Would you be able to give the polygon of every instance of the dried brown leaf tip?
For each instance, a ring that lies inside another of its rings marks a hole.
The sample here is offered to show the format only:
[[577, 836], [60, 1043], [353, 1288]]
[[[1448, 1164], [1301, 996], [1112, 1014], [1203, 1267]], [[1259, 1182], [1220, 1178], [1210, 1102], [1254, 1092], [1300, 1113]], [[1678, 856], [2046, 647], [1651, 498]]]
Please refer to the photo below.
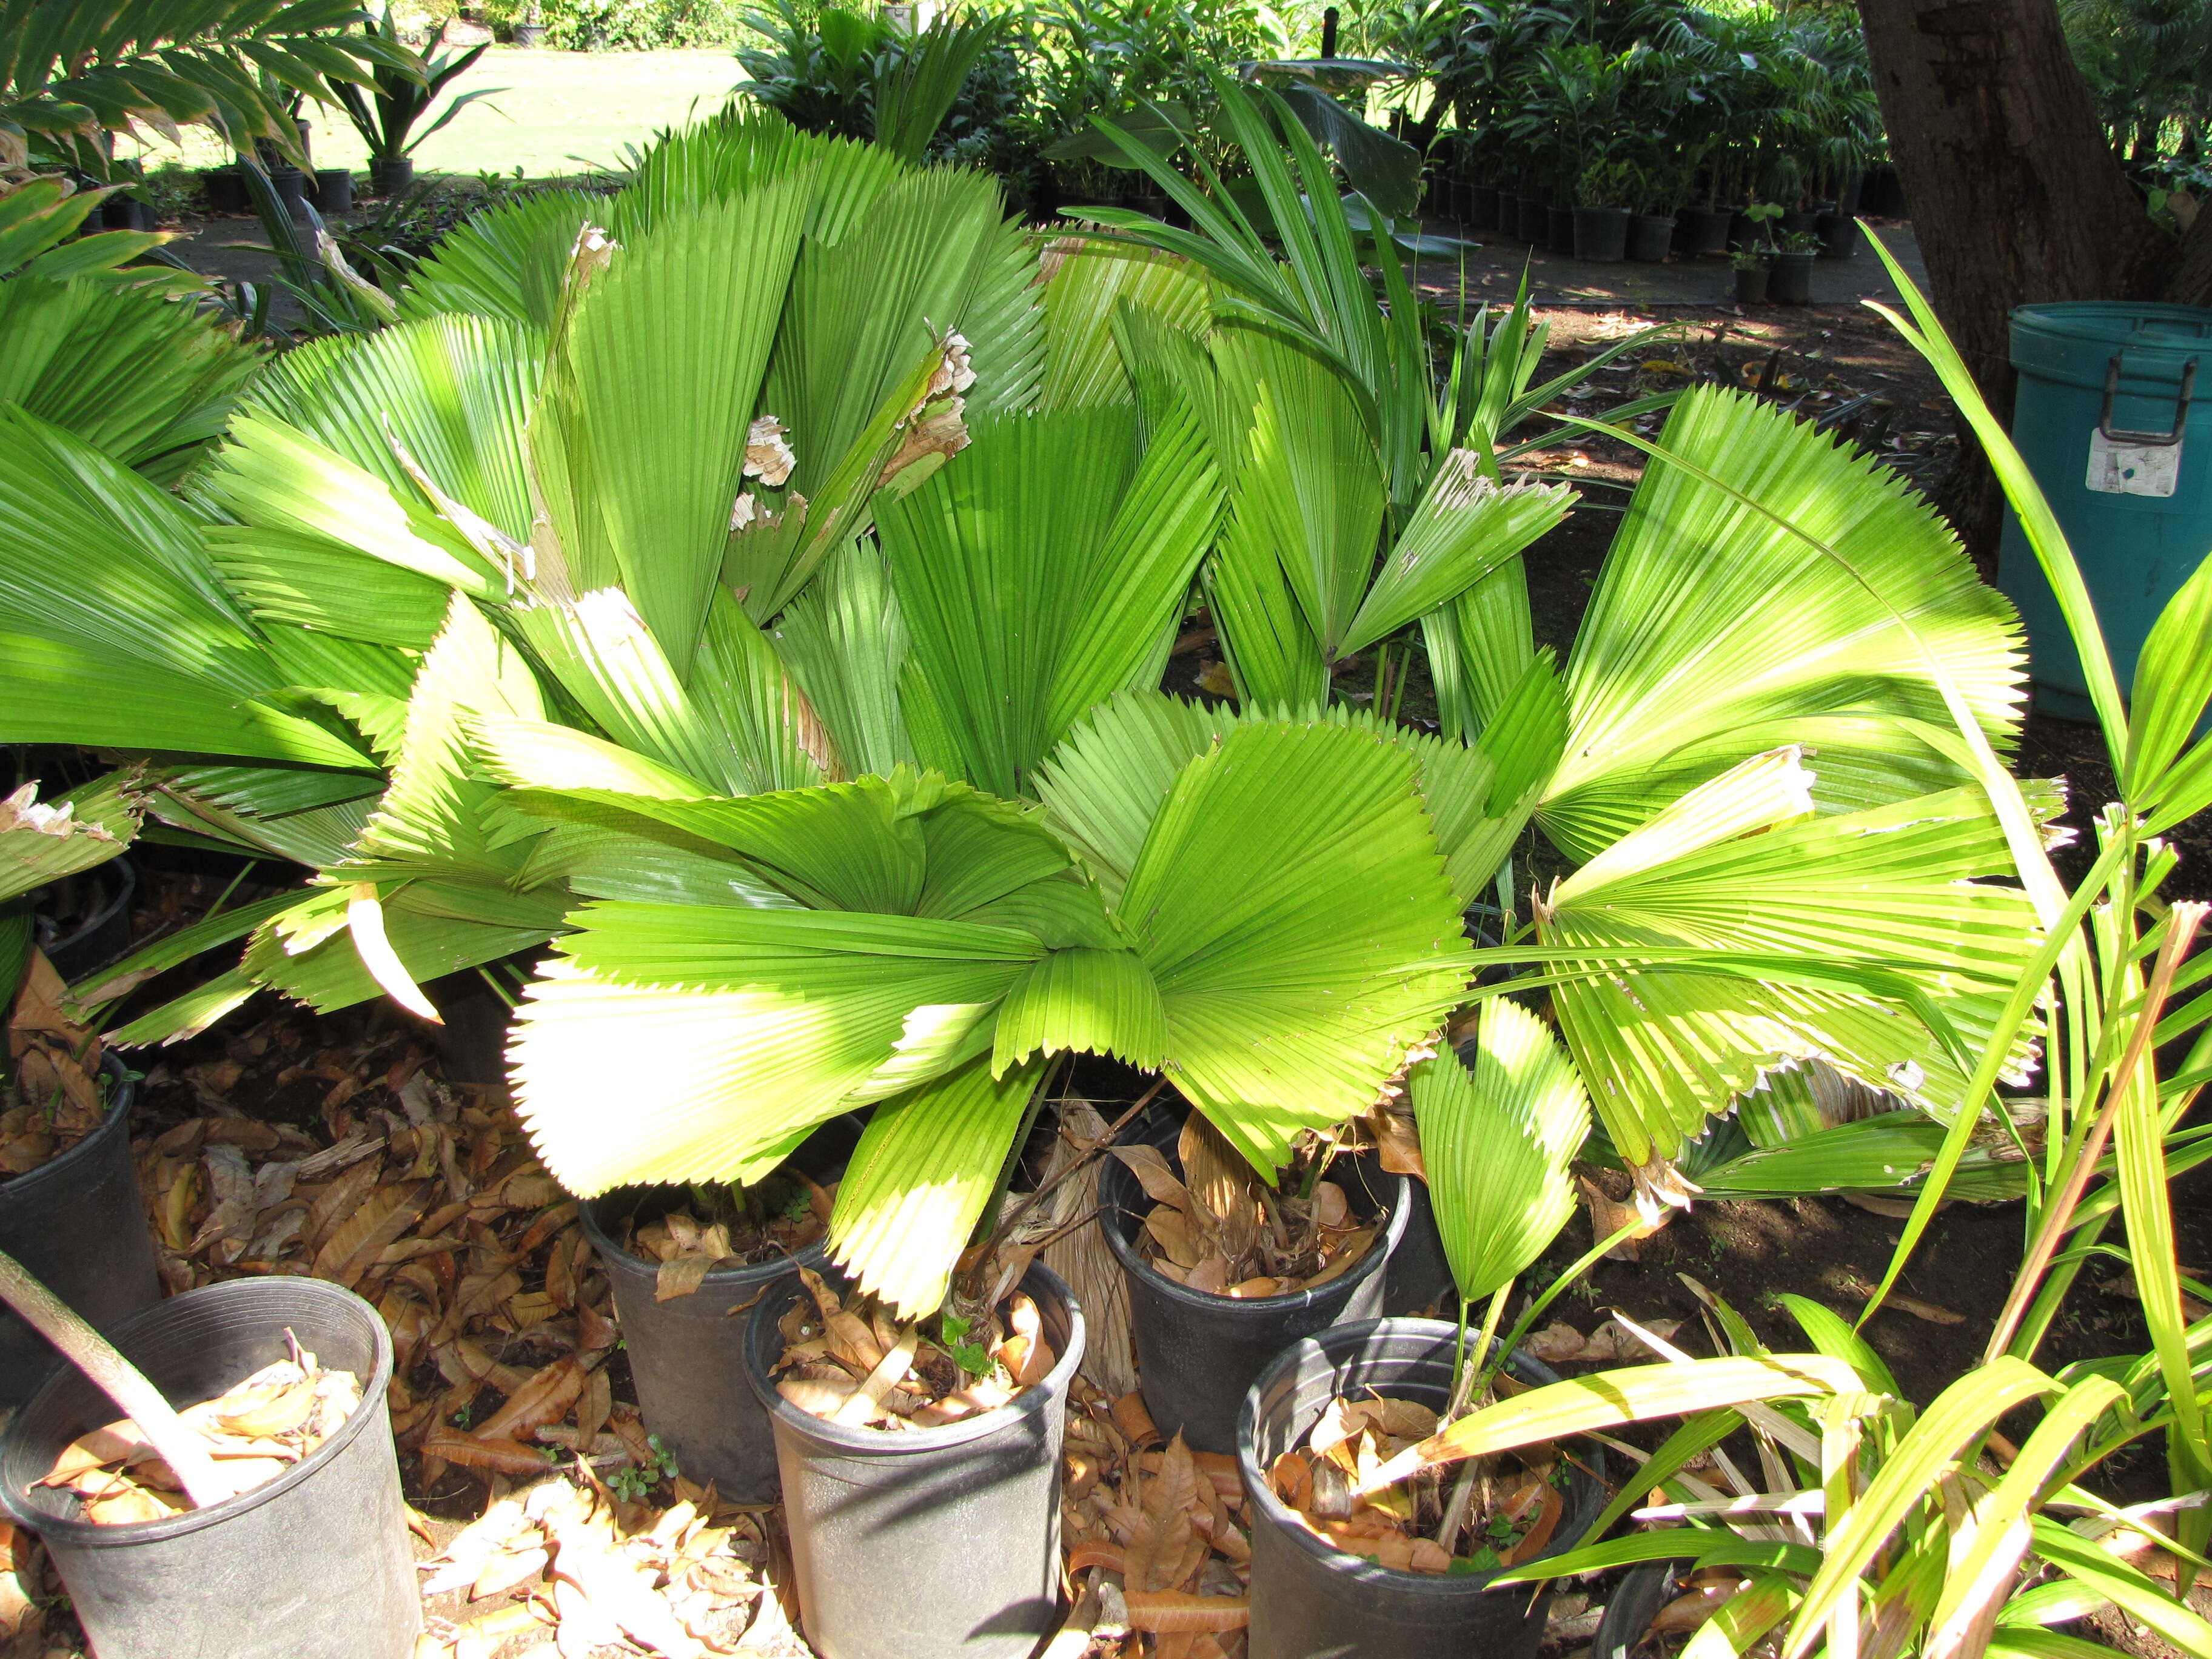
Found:
[[1416, 1401], [1375, 1396], [1334, 1399], [1325, 1407], [1303, 1445], [1279, 1455], [1268, 1470], [1270, 1487], [1305, 1527], [1338, 1549], [1398, 1571], [1442, 1574], [1454, 1570], [1486, 1571], [1528, 1560], [1549, 1544], [1562, 1515], [1564, 1469], [1548, 1450], [1535, 1447], [1511, 1458], [1478, 1458], [1449, 1469], [1427, 1468], [1410, 1480], [1362, 1497], [1354, 1494], [1385, 1462], [1436, 1432], [1439, 1421], [1435, 1412]]
[[1336, 1155], [1334, 1144], [1316, 1139], [1301, 1150], [1275, 1189], [1268, 1187], [1217, 1130], [1194, 1113], [1183, 1127], [1178, 1145], [1179, 1171], [1158, 1148], [1139, 1146], [1110, 1149], [1135, 1175], [1152, 1203], [1136, 1243], [1154, 1270], [1194, 1290], [1243, 1299], [1285, 1295], [1328, 1282], [1356, 1265], [1374, 1243], [1379, 1230], [1355, 1212], [1345, 1184], [1324, 1175]]
[[[350, 1371], [324, 1369], [312, 1352], [301, 1352], [255, 1372], [218, 1396], [179, 1412], [181, 1421], [201, 1436], [233, 1496], [247, 1492], [288, 1472], [344, 1424], [361, 1403], [361, 1380]], [[131, 1420], [126, 1418], [90, 1431], [64, 1448], [40, 1484], [73, 1491], [81, 1504], [81, 1519], [96, 1525], [122, 1525], [158, 1520], [191, 1507], [180, 1482]]]
[[963, 1316], [950, 1310], [926, 1320], [898, 1323], [871, 1296], [843, 1296], [819, 1274], [802, 1267], [799, 1274], [808, 1295], [794, 1303], [781, 1322], [786, 1348], [775, 1369], [779, 1393], [798, 1408], [842, 1425], [905, 1432], [950, 1424], [1008, 1403], [1048, 1375], [1057, 1358], [1035, 1302], [1024, 1292], [1006, 1297], [985, 1316]]

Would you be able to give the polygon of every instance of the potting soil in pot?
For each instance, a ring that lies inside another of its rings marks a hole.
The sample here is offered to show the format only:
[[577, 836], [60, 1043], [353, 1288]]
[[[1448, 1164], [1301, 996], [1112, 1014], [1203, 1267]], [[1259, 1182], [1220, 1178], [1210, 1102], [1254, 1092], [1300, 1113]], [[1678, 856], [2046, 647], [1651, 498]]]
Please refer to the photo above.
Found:
[[949, 1310], [930, 1319], [899, 1324], [870, 1296], [840, 1297], [818, 1273], [799, 1270], [811, 1301], [796, 1301], [780, 1323], [786, 1346], [774, 1370], [778, 1393], [797, 1407], [836, 1424], [902, 1432], [941, 1426], [1006, 1405], [1049, 1374], [1057, 1358], [1034, 1300], [1018, 1291], [987, 1312], [965, 1316]]
[[690, 1210], [672, 1210], [636, 1227], [620, 1241], [634, 1255], [659, 1264], [654, 1290], [656, 1301], [696, 1293], [709, 1273], [720, 1267], [750, 1266], [791, 1255], [822, 1237], [834, 1199], [834, 1188], [823, 1188], [801, 1176], [787, 1190], [778, 1177], [745, 1193], [746, 1202], [767, 1207], [750, 1215], [738, 1213], [729, 1194], [702, 1195], [697, 1207], [708, 1214], [705, 1220]]
[[[352, 1371], [322, 1368], [313, 1353], [301, 1351], [246, 1377], [218, 1397], [180, 1410], [179, 1419], [203, 1439], [229, 1497], [238, 1496], [282, 1475], [345, 1424], [361, 1403], [361, 1381]], [[63, 1449], [40, 1485], [72, 1490], [79, 1499], [82, 1520], [97, 1525], [125, 1525], [160, 1520], [192, 1507], [181, 1483], [132, 1420], [125, 1418], [80, 1437]]]
[[1324, 1142], [1304, 1148], [1273, 1191], [1206, 1120], [1194, 1113], [1183, 1127], [1178, 1148], [1184, 1176], [1179, 1180], [1159, 1150], [1141, 1145], [1111, 1149], [1138, 1178], [1153, 1205], [1135, 1242], [1153, 1270], [1193, 1290], [1242, 1299], [1282, 1296], [1327, 1283], [1355, 1265], [1379, 1237], [1379, 1224], [1354, 1215], [1344, 1188], [1323, 1174], [1334, 1148]]
[[1324, 1408], [1304, 1445], [1277, 1455], [1268, 1471], [1268, 1484], [1303, 1524], [1330, 1546], [1399, 1571], [1441, 1574], [1452, 1571], [1489, 1572], [1531, 1559], [1550, 1543], [1563, 1515], [1565, 1468], [1560, 1457], [1539, 1446], [1516, 1456], [1480, 1459], [1422, 1469], [1409, 1478], [1362, 1497], [1354, 1494], [1384, 1463], [1437, 1432], [1437, 1413], [1415, 1401], [1371, 1395], [1362, 1399], [1335, 1398]]

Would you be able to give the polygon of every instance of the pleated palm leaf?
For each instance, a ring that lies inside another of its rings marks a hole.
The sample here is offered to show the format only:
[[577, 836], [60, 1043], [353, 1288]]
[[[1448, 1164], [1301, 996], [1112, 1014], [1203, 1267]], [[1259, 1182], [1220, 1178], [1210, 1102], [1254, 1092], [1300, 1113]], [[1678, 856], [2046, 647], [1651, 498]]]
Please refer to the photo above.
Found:
[[[302, 771], [300, 732], [273, 739], [241, 718], [234, 690], [204, 682], [161, 718], [138, 720], [132, 699], [100, 696], [74, 710], [52, 695], [10, 712], [52, 739], [276, 763], [164, 770], [159, 811], [190, 832], [226, 846], [294, 858], [318, 871], [318, 890], [230, 917], [199, 949], [257, 927], [238, 973], [131, 1028], [134, 1039], [190, 1030], [264, 983], [329, 1008], [385, 988], [421, 1009], [416, 981], [538, 944], [555, 931], [582, 866], [604, 866], [595, 892], [681, 887], [687, 866], [617, 834], [567, 835], [512, 819], [460, 745], [465, 717], [559, 720], [579, 738], [605, 735], [734, 794], [842, 776], [847, 768], [744, 607], [729, 568], [749, 487], [808, 465], [846, 533], [865, 527], [875, 492], [925, 473], [963, 441], [958, 391], [981, 355], [1020, 386], [1032, 382], [1042, 337], [996, 216], [945, 224], [948, 194], [891, 196], [905, 176], [867, 150], [723, 123], [611, 204], [629, 240], [617, 246], [544, 215], [532, 240], [477, 239], [514, 257], [471, 258], [465, 245], [441, 269], [413, 322], [292, 352], [256, 382], [219, 464], [195, 485], [217, 524], [161, 506], [106, 513], [100, 555], [119, 590], [150, 584], [172, 600], [171, 629], [239, 628], [283, 665], [262, 676], [327, 744], [343, 772]], [[775, 351], [833, 336], [842, 322], [870, 335], [847, 363], [878, 405], [859, 415], [816, 398], [824, 441], [763, 409]], [[847, 261], [803, 295], [819, 225], [833, 222], [880, 255], [873, 285]], [[215, 621], [197, 620], [151, 560], [188, 569]], [[941, 341], [928, 310], [990, 335], [972, 354]], [[64, 567], [33, 561], [18, 580], [58, 590]], [[736, 159], [775, 161], [757, 189]], [[97, 630], [64, 598], [66, 632]], [[548, 282], [530, 262], [557, 253], [562, 270]], [[941, 234], [929, 242], [904, 229], [927, 217]], [[182, 958], [159, 949], [131, 972]]]
[[[1407, 750], [1352, 725], [1253, 720], [1171, 771], [1159, 795], [1141, 747], [1104, 753], [1059, 791], [1073, 811], [1127, 815], [1140, 831], [1110, 897], [1037, 812], [929, 775], [905, 773], [734, 800], [673, 796], [679, 781], [631, 776], [631, 791], [569, 788], [537, 795], [569, 821], [648, 818], [784, 896], [768, 903], [738, 884], [718, 902], [587, 905], [525, 1000], [513, 1052], [521, 1109], [551, 1170], [586, 1195], [628, 1182], [744, 1179], [772, 1165], [812, 1126], [860, 1104], [880, 1102], [838, 1196], [830, 1247], [862, 1283], [914, 1314], [937, 1305], [1050, 1057], [1070, 1051], [1108, 1052], [1145, 1069], [1162, 1068], [1258, 1168], [1273, 1174], [1296, 1133], [1360, 1110], [1463, 993], [1468, 945]], [[501, 767], [498, 729], [487, 726], [487, 747]]]
[[1483, 1006], [1469, 1055], [1445, 1053], [1421, 1061], [1409, 1073], [1408, 1091], [1419, 1127], [1424, 1162], [1441, 1240], [1462, 1304], [1478, 1302], [1501, 1291], [1542, 1255], [1575, 1211], [1575, 1194], [1567, 1170], [1587, 1133], [1590, 1104], [1575, 1064], [1540, 1019], [1514, 1002], [1499, 999]]
[[0, 196], [0, 399], [71, 431], [159, 483], [173, 483], [197, 462], [223, 425], [235, 390], [251, 374], [260, 355], [203, 317], [185, 296], [204, 289], [204, 281], [169, 267], [129, 267], [127, 263], [169, 239], [161, 234], [116, 231], [74, 235], [111, 191], [72, 191], [62, 178], [39, 176]]

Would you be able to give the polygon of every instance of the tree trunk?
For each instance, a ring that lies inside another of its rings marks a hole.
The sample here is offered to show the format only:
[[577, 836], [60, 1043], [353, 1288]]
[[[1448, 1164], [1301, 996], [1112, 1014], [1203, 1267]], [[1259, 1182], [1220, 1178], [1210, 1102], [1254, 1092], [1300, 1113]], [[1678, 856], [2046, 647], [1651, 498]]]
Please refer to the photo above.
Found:
[[[2055, 0], [1858, 0], [1881, 110], [1939, 313], [1998, 417], [2009, 422], [2015, 380], [2008, 358], [2008, 313], [2018, 305], [2063, 301], [2159, 297], [2175, 251], [2150, 220], [2114, 154], [2064, 39]], [[1962, 422], [1962, 453], [1946, 508], [1984, 568], [1993, 569], [2002, 498]]]

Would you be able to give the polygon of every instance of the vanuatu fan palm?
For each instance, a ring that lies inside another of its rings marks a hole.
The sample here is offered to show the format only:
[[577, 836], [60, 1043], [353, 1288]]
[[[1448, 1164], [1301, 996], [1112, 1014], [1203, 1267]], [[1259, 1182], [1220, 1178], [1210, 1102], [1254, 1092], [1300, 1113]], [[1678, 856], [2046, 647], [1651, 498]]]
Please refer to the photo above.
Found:
[[843, 773], [745, 607], [772, 615], [839, 544], [866, 527], [878, 490], [909, 485], [963, 442], [959, 390], [988, 366], [996, 394], [1017, 404], [1036, 376], [1040, 331], [1023, 249], [986, 178], [903, 168], [867, 148], [799, 137], [775, 120], [720, 122], [658, 150], [631, 191], [603, 206], [620, 240], [575, 216], [508, 258], [506, 221], [455, 237], [409, 301], [415, 321], [294, 352], [258, 380], [195, 510], [137, 486], [105, 456], [25, 415], [0, 460], [0, 518], [15, 647], [0, 662], [9, 739], [94, 743], [161, 759], [159, 811], [191, 834], [317, 868], [319, 888], [244, 911], [133, 966], [151, 967], [253, 928], [244, 968], [215, 990], [132, 1028], [141, 1038], [187, 1027], [263, 983], [330, 1006], [480, 961], [540, 941], [557, 927], [580, 845], [621, 848], [621, 836], [564, 837], [513, 817], [470, 772], [459, 725], [465, 712], [555, 719], [745, 793]]

